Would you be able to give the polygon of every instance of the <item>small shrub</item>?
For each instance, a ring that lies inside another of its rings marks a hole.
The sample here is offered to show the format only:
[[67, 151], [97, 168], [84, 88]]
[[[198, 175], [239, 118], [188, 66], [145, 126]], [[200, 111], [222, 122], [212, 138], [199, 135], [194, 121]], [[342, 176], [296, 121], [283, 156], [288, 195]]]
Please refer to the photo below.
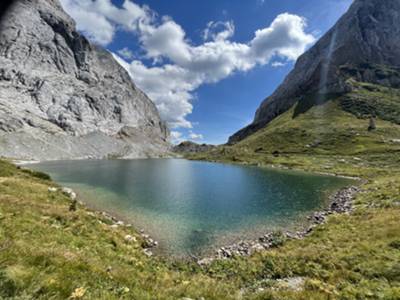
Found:
[[396, 241], [392, 241], [389, 245], [392, 249], [393, 248], [400, 250], [400, 240], [394, 240]]
[[14, 296], [15, 296], [17, 290], [17, 286], [15, 282], [10, 278], [7, 275], [6, 271], [3, 269], [4, 270], [0, 270], [0, 298], [10, 298]]
[[36, 178], [42, 179], [43, 180], [50, 181], [51, 179], [50, 175], [47, 174], [43, 172], [31, 170], [29, 169], [22, 169], [22, 173], [23, 172], [32, 176]]
[[274, 247], [278, 247], [283, 245], [286, 240], [286, 237], [282, 232], [278, 231], [279, 232], [274, 232], [272, 236], [271, 246]]
[[12, 164], [5, 161], [0, 160], [0, 177], [9, 177], [15, 175], [16, 171], [17, 173], [17, 168], [13, 165]]

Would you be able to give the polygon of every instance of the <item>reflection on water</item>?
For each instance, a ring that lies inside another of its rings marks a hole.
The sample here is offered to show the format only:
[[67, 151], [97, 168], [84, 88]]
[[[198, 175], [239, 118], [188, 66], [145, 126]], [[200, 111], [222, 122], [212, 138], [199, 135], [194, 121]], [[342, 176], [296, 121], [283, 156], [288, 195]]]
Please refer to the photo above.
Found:
[[349, 180], [339, 178], [265, 169], [253, 167], [190, 161], [175, 159], [152, 159], [148, 160], [104, 160], [47, 162], [31, 166], [48, 173], [61, 184], [75, 188], [84, 200], [97, 208], [113, 212], [130, 220], [138, 228], [143, 228], [158, 240], [164, 250], [171, 254], [197, 253], [211, 245], [228, 243], [234, 240], [249, 237], [270, 229], [290, 226], [299, 220], [304, 220], [306, 214], [321, 207], [324, 203], [327, 194], [348, 184]]

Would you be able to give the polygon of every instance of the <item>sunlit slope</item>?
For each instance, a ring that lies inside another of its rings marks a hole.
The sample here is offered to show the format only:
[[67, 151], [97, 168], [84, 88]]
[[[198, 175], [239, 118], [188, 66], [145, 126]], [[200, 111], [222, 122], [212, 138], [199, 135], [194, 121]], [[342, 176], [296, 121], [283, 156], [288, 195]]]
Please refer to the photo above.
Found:
[[[400, 91], [370, 84], [359, 84], [359, 88], [353, 92], [342, 96], [331, 96], [322, 104], [315, 103], [317, 97], [313, 96], [305, 97], [302, 103], [298, 103], [285, 113], [279, 116], [264, 128], [231, 148], [248, 154], [252, 152], [270, 154], [286, 154], [295, 153], [355, 155], [359, 154], [389, 151], [400, 151], [400, 126], [396, 123], [400, 123]], [[376, 130], [368, 131], [370, 115], [376, 115]]]

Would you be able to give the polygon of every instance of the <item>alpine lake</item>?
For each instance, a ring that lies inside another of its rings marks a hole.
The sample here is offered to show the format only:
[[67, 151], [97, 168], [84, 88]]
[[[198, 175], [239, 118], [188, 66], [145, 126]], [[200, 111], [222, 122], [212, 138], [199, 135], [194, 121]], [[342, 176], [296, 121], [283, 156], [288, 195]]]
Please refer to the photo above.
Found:
[[258, 167], [193, 161], [181, 159], [146, 159], [142, 160], [89, 160], [44, 162], [30, 165], [30, 168], [48, 173], [60, 185], [72, 188], [77, 192], [79, 199], [94, 209], [107, 212], [133, 225], [138, 230], [142, 229], [160, 243], [157, 251], [173, 256], [185, 256], [191, 254], [203, 254], [212, 249], [242, 240], [257, 238], [273, 230], [294, 230], [306, 223], [308, 214], [327, 206], [331, 194], [340, 189], [352, 184], [353, 180], [331, 176], [318, 175], [301, 172], [278, 170]]

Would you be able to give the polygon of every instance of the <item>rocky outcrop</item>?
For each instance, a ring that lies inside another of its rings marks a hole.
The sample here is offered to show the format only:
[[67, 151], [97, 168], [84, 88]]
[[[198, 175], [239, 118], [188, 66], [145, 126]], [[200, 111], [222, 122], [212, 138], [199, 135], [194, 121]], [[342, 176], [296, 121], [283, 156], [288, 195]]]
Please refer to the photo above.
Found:
[[[348, 81], [351, 76], [355, 80], [380, 84], [400, 88], [400, 0], [355, 0], [349, 10], [337, 23], [333, 28], [329, 31], [308, 51], [299, 58], [294, 69], [276, 91], [262, 103], [256, 113], [253, 123], [230, 137], [229, 143], [233, 144], [245, 138], [265, 126], [276, 117], [290, 109], [295, 103], [300, 102], [309, 94], [339, 94], [348, 92], [352, 88]], [[389, 66], [388, 70], [381, 66]]]
[[172, 148], [173, 152], [180, 153], [193, 153], [206, 152], [212, 150], [216, 148], [216, 146], [207, 144], [199, 144], [189, 141], [185, 141], [177, 145]]
[[132, 158], [164, 155], [168, 148], [168, 129], [161, 120], [155, 106], [147, 96], [135, 86], [127, 72], [117, 63], [109, 52], [91, 43], [76, 30], [75, 23], [63, 10], [58, 0], [18, 0], [8, 11], [0, 26], [0, 156], [45, 160], [54, 159], [118, 157]]

